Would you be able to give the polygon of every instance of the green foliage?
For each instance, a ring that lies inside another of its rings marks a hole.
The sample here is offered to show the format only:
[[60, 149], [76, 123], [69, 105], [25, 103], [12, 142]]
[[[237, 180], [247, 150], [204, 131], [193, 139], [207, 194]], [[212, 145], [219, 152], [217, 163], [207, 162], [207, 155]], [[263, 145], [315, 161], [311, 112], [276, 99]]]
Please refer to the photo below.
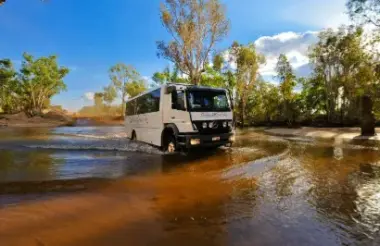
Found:
[[26, 110], [33, 114], [36, 112], [41, 112], [45, 101], [61, 91], [66, 90], [66, 86], [63, 79], [69, 72], [69, 69], [64, 67], [60, 67], [57, 62], [57, 56], [41, 57], [36, 59], [31, 55], [25, 52], [23, 55], [24, 60], [20, 72], [21, 93], [24, 101]]
[[122, 63], [120, 63], [111, 67], [109, 71], [109, 75], [111, 80], [111, 86], [115, 88], [116, 92], [118, 92], [121, 97], [123, 113], [125, 106], [125, 101], [126, 97], [133, 97], [147, 89], [146, 88], [145, 84], [140, 75], [137, 71], [133, 66], [128, 66]]
[[250, 110], [247, 110], [247, 121], [252, 124], [266, 122], [273, 122], [278, 121], [279, 117], [281, 113], [279, 105], [280, 105], [281, 99], [280, 92], [278, 87], [270, 83], [266, 82], [262, 80], [258, 80], [255, 85], [252, 91], [250, 92], [247, 104], [247, 108]]
[[259, 69], [260, 65], [265, 63], [265, 57], [257, 53], [254, 44], [249, 44], [245, 46], [234, 42], [231, 48], [231, 54], [233, 58], [237, 65], [236, 74], [236, 81], [235, 98], [237, 105], [237, 110], [239, 117], [238, 121], [243, 125], [246, 125], [245, 116], [247, 114], [248, 108], [246, 106], [249, 95], [254, 88], [256, 82], [260, 77], [259, 73]]
[[281, 54], [278, 59], [278, 62], [276, 67], [277, 75], [278, 80], [279, 78], [280, 85], [279, 87], [282, 98], [282, 101], [281, 101], [285, 118], [285, 119], [289, 125], [292, 125], [295, 120], [296, 112], [296, 107], [295, 100], [296, 98], [293, 91], [296, 84], [296, 77], [290, 64], [287, 58], [284, 54]]
[[68, 68], [60, 67], [57, 62], [57, 56], [40, 57], [36, 59], [31, 55], [25, 52], [23, 55], [24, 60], [21, 69], [17, 74], [13, 68], [12, 63], [8, 60], [1, 60], [0, 63], [0, 92], [2, 96], [0, 100], [0, 106], [5, 112], [10, 113], [20, 111], [24, 111], [31, 115], [40, 114], [43, 109], [50, 105], [50, 99], [55, 95], [66, 89], [66, 86], [63, 79], [69, 72]]
[[226, 76], [222, 73], [214, 69], [214, 68], [215, 67], [207, 66], [204, 73], [201, 75], [201, 79], [200, 84], [206, 86], [216, 87], [225, 88], [226, 86]]
[[146, 86], [144, 81], [140, 80], [138, 81], [133, 81], [127, 84], [126, 83], [125, 89], [128, 96], [132, 98], [140, 94], [146, 90], [147, 90]]
[[[379, 98], [380, 70], [375, 55], [366, 50], [366, 45], [363, 41], [363, 32], [361, 28], [342, 27], [337, 31], [329, 29], [320, 33], [318, 43], [310, 48], [309, 58], [314, 69], [312, 75], [307, 78], [297, 78], [286, 56], [280, 55], [276, 66], [278, 85], [274, 85], [262, 80], [259, 73], [259, 67], [265, 62], [265, 58], [256, 52], [254, 44], [242, 45], [235, 41], [225, 53], [215, 55], [212, 64], [207, 65], [201, 76], [200, 85], [227, 88], [234, 101], [234, 111], [238, 122], [242, 125], [250, 124], [275, 123], [291, 125], [303, 122], [308, 123], [323, 120], [323, 124], [329, 123], [334, 124], [354, 124], [359, 122], [361, 115], [361, 106], [359, 98], [364, 95], [370, 96], [374, 99], [376, 115], [380, 115], [380, 100], [375, 100]], [[154, 80], [158, 83], [168, 83], [171, 74], [167, 68], [163, 73], [155, 73]]]
[[310, 55], [310, 59], [314, 67], [314, 71], [310, 81], [312, 83], [308, 87], [308, 97], [324, 99], [319, 101], [317, 108], [325, 108], [328, 122], [341, 122], [348, 117], [352, 120], [360, 118], [360, 111], [357, 110], [358, 106], [358, 97], [365, 95], [370, 95], [375, 96], [374, 93], [377, 89], [379, 78], [376, 74], [376, 67], [372, 54], [365, 51], [362, 35], [363, 35], [362, 29], [358, 28], [349, 28], [341, 27], [338, 31], [328, 30], [321, 32], [319, 36], [320, 40], [312, 49]]
[[16, 103], [14, 95], [14, 93], [18, 88], [17, 89], [18, 84], [16, 80], [16, 76], [17, 74], [13, 67], [13, 66], [12, 62], [8, 59], [2, 59], [4, 60], [0, 60], [0, 107], [3, 111], [7, 112], [11, 112], [16, 107]]
[[116, 98], [117, 96], [117, 92], [115, 87], [111, 85], [104, 87], [103, 96], [104, 101], [109, 105], [111, 105]]
[[152, 79], [155, 83], [153, 86], [162, 85], [168, 83], [189, 83], [188, 79], [185, 78], [180, 76], [180, 72], [177, 66], [174, 66], [173, 72], [172, 70], [171, 72], [170, 67], [166, 67], [162, 72], [157, 72], [153, 74]]
[[99, 108], [103, 106], [104, 104], [103, 105], [103, 100], [104, 94], [100, 92], [96, 92], [94, 95], [94, 104], [96, 105], [93, 105], [97, 108]]

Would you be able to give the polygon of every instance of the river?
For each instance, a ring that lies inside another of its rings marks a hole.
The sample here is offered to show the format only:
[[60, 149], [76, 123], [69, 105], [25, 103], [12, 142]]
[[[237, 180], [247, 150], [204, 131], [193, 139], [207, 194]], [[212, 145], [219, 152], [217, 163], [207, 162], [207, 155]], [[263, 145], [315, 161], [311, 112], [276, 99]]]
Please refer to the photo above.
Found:
[[0, 129], [0, 245], [199, 245], [380, 245], [380, 147], [374, 143], [318, 141], [306, 138], [291, 138], [268, 136], [256, 128], [237, 132], [237, 140], [233, 147], [214, 150], [204, 150], [186, 155], [165, 155], [156, 148], [127, 140], [122, 127], [64, 127], [49, 129]]

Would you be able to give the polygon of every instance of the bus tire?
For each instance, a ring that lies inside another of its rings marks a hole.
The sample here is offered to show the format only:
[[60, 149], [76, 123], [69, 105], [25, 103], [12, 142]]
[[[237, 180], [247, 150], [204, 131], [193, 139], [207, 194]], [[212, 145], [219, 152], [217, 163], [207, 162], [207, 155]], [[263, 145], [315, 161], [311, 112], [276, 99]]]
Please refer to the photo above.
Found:
[[133, 129], [131, 136], [131, 140], [133, 141], [136, 141], [137, 139], [136, 133]]
[[170, 153], [171, 154], [176, 152], [177, 150], [176, 145], [176, 141], [174, 136], [173, 135], [169, 137], [166, 144], [165, 148], [166, 152]]

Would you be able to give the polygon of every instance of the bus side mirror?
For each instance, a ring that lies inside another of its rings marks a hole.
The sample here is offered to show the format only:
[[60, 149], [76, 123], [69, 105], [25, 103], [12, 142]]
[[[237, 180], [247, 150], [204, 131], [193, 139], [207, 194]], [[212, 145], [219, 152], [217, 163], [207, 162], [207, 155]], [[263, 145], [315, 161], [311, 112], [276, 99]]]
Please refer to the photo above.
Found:
[[173, 90], [169, 93], [171, 93], [172, 105], [172, 109], [177, 109], [177, 104], [178, 98], [177, 91], [175, 90]]
[[167, 86], [165, 89], [165, 94], [170, 94], [174, 91], [176, 91], [176, 87], [174, 86]]

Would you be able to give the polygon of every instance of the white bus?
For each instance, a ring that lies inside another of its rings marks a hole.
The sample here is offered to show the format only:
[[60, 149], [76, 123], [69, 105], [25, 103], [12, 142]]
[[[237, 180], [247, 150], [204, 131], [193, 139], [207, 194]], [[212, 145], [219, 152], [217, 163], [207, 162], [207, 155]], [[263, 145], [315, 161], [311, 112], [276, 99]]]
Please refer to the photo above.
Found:
[[228, 92], [224, 89], [196, 86], [181, 84], [167, 84], [157, 88], [153, 89], [143, 93], [131, 99], [126, 102], [125, 121], [125, 125], [128, 137], [133, 140], [137, 140], [161, 147], [164, 151], [171, 152], [175, 152], [182, 149], [188, 149], [198, 147], [218, 147], [224, 145], [229, 145], [234, 141], [233, 120], [232, 104], [229, 98]]

